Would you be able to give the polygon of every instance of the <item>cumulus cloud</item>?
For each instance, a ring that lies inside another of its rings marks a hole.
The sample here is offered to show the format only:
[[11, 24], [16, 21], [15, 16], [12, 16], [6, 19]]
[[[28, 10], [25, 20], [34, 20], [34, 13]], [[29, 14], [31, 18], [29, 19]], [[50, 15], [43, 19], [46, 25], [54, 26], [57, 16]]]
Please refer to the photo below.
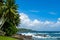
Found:
[[21, 21], [20, 27], [25, 28], [27, 28], [35, 30], [45, 31], [49, 31], [53, 30], [54, 31], [60, 28], [59, 25], [60, 27], [60, 18], [58, 18], [57, 22], [53, 22], [49, 21], [45, 20], [47, 21], [43, 21], [36, 19], [33, 20], [33, 21], [28, 17], [29, 16], [23, 13], [20, 13], [20, 17]]

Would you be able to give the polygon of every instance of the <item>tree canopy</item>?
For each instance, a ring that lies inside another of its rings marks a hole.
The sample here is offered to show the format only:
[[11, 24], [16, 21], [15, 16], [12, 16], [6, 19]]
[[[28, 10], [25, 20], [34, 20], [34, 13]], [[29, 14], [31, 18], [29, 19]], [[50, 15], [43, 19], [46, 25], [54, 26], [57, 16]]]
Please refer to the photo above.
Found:
[[[1, 29], [2, 31], [6, 32], [6, 35], [9, 35], [9, 36], [16, 33], [17, 32], [17, 28], [16, 27], [19, 23], [20, 21], [19, 17], [20, 15], [18, 14], [17, 8], [18, 8], [17, 5], [15, 4], [15, 0], [5, 0], [5, 2], [3, 2], [1, 1], [2, 6], [0, 6], [0, 14], [1, 14], [0, 19], [3, 19], [3, 23], [1, 27]], [[3, 9], [1, 10], [1, 9]], [[4, 19], [3, 18], [4, 18]]]

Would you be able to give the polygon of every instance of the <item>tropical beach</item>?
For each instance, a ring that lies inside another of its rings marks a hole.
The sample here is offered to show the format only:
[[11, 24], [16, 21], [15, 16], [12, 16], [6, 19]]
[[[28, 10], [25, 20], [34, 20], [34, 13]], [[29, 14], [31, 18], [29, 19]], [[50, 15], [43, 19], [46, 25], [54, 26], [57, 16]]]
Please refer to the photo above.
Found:
[[60, 40], [60, 0], [0, 0], [0, 40]]

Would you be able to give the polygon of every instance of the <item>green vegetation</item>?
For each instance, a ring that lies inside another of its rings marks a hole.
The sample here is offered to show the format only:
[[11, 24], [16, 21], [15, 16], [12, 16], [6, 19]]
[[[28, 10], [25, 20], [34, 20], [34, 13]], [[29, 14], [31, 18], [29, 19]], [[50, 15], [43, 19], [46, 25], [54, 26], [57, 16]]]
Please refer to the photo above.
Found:
[[[10, 22], [10, 24], [6, 22], [3, 26], [3, 28], [4, 26], [3, 31], [6, 32], [6, 35], [9, 36], [16, 33], [17, 32], [17, 28], [14, 27], [16, 26], [13, 26]], [[6, 25], [6, 26], [5, 27], [5, 25]]]
[[22, 28], [19, 28], [18, 31], [21, 32], [33, 32], [34, 30]]
[[4, 36], [0, 36], [0, 40], [19, 40], [14, 38]]
[[16, 33], [17, 31], [16, 25], [17, 27], [20, 21], [19, 16], [17, 9], [17, 5], [15, 4], [15, 0], [2, 0], [4, 1], [1, 0], [0, 4], [1, 2], [0, 7], [0, 16], [1, 14], [0, 18], [0, 22], [3, 22], [1, 23], [0, 24], [1, 24], [0, 27], [2, 31], [6, 32], [6, 35], [9, 36], [10, 36]]
[[[0, 0], [0, 40], [18, 40], [16, 39], [11, 37], [13, 34], [16, 34], [17, 30], [17, 28], [16, 28], [20, 22], [20, 17], [19, 19], [20, 14], [19, 16], [17, 9], [17, 5], [15, 4], [15, 0]], [[2, 37], [2, 35], [3, 35], [3, 36]], [[10, 37], [9, 37], [9, 36], [10, 36]]]

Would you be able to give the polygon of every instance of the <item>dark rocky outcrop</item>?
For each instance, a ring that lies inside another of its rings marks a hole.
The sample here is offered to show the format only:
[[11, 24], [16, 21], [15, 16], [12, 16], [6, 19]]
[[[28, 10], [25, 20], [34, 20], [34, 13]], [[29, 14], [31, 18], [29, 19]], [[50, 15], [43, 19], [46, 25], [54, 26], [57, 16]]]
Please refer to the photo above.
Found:
[[22, 40], [33, 40], [32, 37], [33, 36], [27, 36], [19, 34], [16, 34], [12, 36], [12, 37]]

